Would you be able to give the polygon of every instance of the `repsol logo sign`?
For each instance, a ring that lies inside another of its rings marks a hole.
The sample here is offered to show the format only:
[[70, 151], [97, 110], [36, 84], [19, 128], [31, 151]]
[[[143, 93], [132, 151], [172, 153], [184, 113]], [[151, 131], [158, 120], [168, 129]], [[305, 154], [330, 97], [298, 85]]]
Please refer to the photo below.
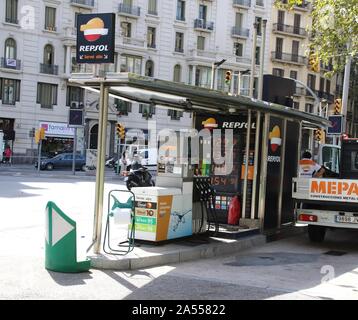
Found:
[[114, 63], [114, 48], [115, 26], [115, 14], [111, 13], [105, 13], [103, 14], [79, 14], [77, 17], [77, 50], [76, 59], [77, 63], [94, 63], [98, 64], [105, 63]]
[[[223, 122], [222, 127], [224, 129], [241, 129], [246, 128], [247, 130], [248, 124], [247, 122], [246, 122]], [[251, 129], [255, 129], [256, 128], [256, 124], [254, 123], [251, 124]]]

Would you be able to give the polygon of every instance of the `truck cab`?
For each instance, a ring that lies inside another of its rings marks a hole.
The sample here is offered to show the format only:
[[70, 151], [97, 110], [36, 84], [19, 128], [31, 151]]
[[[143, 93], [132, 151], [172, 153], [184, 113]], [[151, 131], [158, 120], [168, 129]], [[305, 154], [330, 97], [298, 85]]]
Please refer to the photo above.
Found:
[[322, 145], [320, 149], [319, 162], [326, 167], [328, 172], [334, 173], [334, 178], [329, 177], [317, 178], [294, 178], [292, 185], [292, 195], [295, 207], [296, 224], [308, 224], [308, 232], [310, 240], [314, 242], [320, 242], [324, 240], [325, 235], [327, 228], [341, 228], [358, 229], [358, 138], [342, 140], [341, 148], [331, 145]]

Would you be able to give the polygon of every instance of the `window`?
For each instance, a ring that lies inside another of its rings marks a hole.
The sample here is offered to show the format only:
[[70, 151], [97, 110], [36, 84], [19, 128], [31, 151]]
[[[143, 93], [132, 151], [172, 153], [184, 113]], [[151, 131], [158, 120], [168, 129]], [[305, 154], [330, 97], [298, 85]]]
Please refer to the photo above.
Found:
[[315, 88], [316, 76], [311, 74], [308, 74], [307, 77], [307, 86], [313, 90], [315, 90]]
[[206, 21], [207, 17], [207, 6], [205, 5], [199, 5], [199, 19], [204, 20], [202, 21]]
[[181, 66], [178, 64], [174, 66], [174, 70], [173, 81], [176, 82], [181, 82]]
[[141, 113], [143, 117], [144, 118], [149, 119], [147, 118], [152, 118], [152, 117], [155, 113], [155, 106], [152, 106], [148, 104], [140, 104], [139, 107], [139, 113]]
[[292, 61], [293, 61], [297, 62], [298, 60], [299, 48], [299, 41], [297, 41], [293, 40], [292, 43]]
[[328, 93], [330, 93], [331, 81], [327, 79], [326, 80], [326, 93], [330, 94]]
[[175, 45], [175, 51], [178, 52], [182, 52], [180, 53], [184, 52], [183, 46], [184, 34], [179, 32], [176, 32]]
[[2, 78], [2, 80], [0, 77], [0, 99], [2, 100], [2, 104], [15, 105], [16, 101], [20, 101], [20, 81], [18, 80]]
[[320, 80], [319, 90], [320, 92], [324, 92], [325, 83], [325, 79], [321, 77]]
[[275, 76], [282, 77], [284, 77], [284, 69], [277, 68], [273, 68], [272, 74]]
[[240, 29], [241, 27], [242, 29], [243, 21], [243, 14], [241, 13], [236, 13], [235, 20], [235, 27]]
[[258, 46], [256, 47], [255, 58], [255, 64], [258, 65], [260, 64], [260, 47]]
[[149, 0], [148, 3], [148, 14], [156, 15], [158, 14], [157, 11], [157, 0]]
[[46, 65], [53, 65], [54, 63], [54, 50], [52, 45], [49, 44], [44, 47], [44, 52], [43, 63]]
[[124, 115], [127, 116], [132, 110], [132, 104], [130, 102], [118, 99], [115, 99], [114, 103], [117, 110], [120, 115]]
[[58, 86], [53, 84], [43, 83], [38, 83], [37, 90], [37, 101], [41, 106], [41, 108], [48, 108], [52, 109], [53, 105], [57, 105], [57, 94]]
[[5, 50], [4, 55], [5, 59], [16, 59], [17, 54], [16, 51], [16, 43], [14, 39], [10, 38], [8, 38], [5, 42]]
[[234, 43], [234, 53], [237, 57], [238, 56], [242, 57], [243, 55], [243, 44], [241, 43]]
[[181, 111], [170, 109], [168, 109], [168, 116], [172, 117], [171, 118], [171, 120], [180, 120], [181, 117], [183, 117], [183, 112]]
[[46, 7], [45, 10], [45, 30], [54, 31], [56, 31], [56, 8], [50, 7]]
[[125, 37], [130, 38], [131, 36], [131, 23], [127, 22], [121, 22], [121, 27], [122, 33], [121, 33], [123, 37]]
[[301, 15], [297, 14], [295, 14], [294, 17], [294, 26], [293, 30], [295, 34], [300, 34], [300, 27], [301, 19]]
[[283, 42], [283, 38], [276, 38], [276, 57], [274, 58], [278, 59], [282, 59], [282, 54]]
[[197, 49], [200, 50], [205, 50], [205, 37], [201, 36], [198, 36], [197, 41]]
[[300, 104], [299, 102], [295, 101], [293, 103], [293, 109], [299, 110]]
[[306, 103], [305, 106], [305, 112], [309, 113], [313, 113], [313, 104]]
[[120, 72], [129, 72], [139, 74], [141, 74], [142, 58], [140, 57], [123, 55], [122, 54], [121, 59]]
[[262, 17], [256, 17], [257, 29], [257, 35], [260, 36], [262, 35]]
[[211, 68], [207, 67], [199, 66], [197, 66], [195, 76], [195, 85], [198, 86], [203, 87], [210, 88], [211, 82]]
[[280, 31], [283, 31], [284, 27], [284, 21], [285, 15], [285, 11], [280, 10], [278, 11], [277, 24], [278, 24], [277, 28], [279, 28], [276, 30]]
[[147, 43], [148, 47], [153, 48], [157, 47], [156, 46], [156, 28], [152, 27], [148, 27], [147, 36]]
[[18, 0], [6, 0], [6, 6], [5, 21], [9, 23], [18, 24]]
[[153, 61], [149, 60], [146, 62], [145, 69], [145, 76], [153, 77], [154, 75], [154, 65]]
[[181, 0], [178, 0], [177, 3], [177, 12], [176, 19], [181, 21], [185, 21], [185, 1]]
[[79, 87], [71, 86], [67, 86], [66, 101], [66, 106], [72, 107], [71, 103], [74, 102], [83, 103], [84, 101], [84, 89]]
[[298, 72], [294, 70], [291, 70], [290, 73], [290, 78], [298, 80], [297, 79]]

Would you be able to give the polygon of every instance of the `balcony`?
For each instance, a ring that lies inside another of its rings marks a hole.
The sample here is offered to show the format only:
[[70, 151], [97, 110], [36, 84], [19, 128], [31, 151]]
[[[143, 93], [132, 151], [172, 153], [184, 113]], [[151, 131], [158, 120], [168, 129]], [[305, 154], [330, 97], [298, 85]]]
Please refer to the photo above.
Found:
[[233, 0], [233, 6], [236, 7], [244, 8], [246, 9], [251, 7], [251, 0]]
[[216, 52], [208, 51], [206, 50], [194, 49], [190, 51], [190, 60], [195, 60], [197, 58], [202, 58], [215, 59], [216, 57]]
[[40, 73], [52, 75], [58, 75], [58, 67], [57, 65], [47, 64], [42, 64], [41, 62], [40, 67]]
[[236, 62], [238, 63], [247, 64], [251, 64], [251, 58], [242, 56], [236, 56]]
[[122, 44], [124, 45], [128, 45], [133, 46], [140, 47], [144, 48], [145, 46], [145, 40], [136, 38], [128, 37], [123, 37], [122, 40]]
[[287, 34], [298, 37], [303, 38], [305, 38], [307, 35], [307, 31], [303, 28], [282, 24], [276, 23], [274, 24], [273, 25], [273, 31], [276, 33], [282, 33]]
[[118, 12], [120, 15], [132, 17], [134, 18], [138, 18], [140, 15], [140, 7], [137, 6], [127, 5], [123, 3], [120, 3], [118, 8]]
[[307, 58], [299, 55], [286, 53], [278, 52], [277, 53], [276, 51], [271, 53], [271, 58], [272, 60], [281, 62], [294, 64], [297, 65], [306, 65], [307, 63]]
[[264, 1], [262, 0], [256, 0], [256, 6], [264, 7]]
[[194, 22], [194, 29], [196, 29], [200, 31], [206, 31], [211, 32], [213, 30], [214, 26], [214, 22], [209, 22], [203, 19], [195, 19]]
[[324, 99], [331, 103], [335, 102], [334, 101], [334, 95], [331, 94], [326, 92], [317, 90], [313, 90], [320, 99]]
[[20, 70], [21, 68], [21, 60], [14, 59], [8, 58], [1, 57], [0, 67], [5, 69]]
[[312, 8], [311, 7], [310, 3], [304, 0], [301, 2], [303, 3], [299, 5], [295, 5], [294, 8], [295, 9], [297, 10], [308, 11]]
[[156, 49], [156, 44], [154, 43], [147, 43], [147, 48]]
[[93, 8], [94, 6], [94, 0], [71, 0], [71, 5], [78, 6], [78, 7]]
[[151, 11], [149, 8], [147, 13], [150, 15], [158, 16], [158, 14], [157, 10], [153, 10], [153, 8]]
[[341, 96], [343, 92], [343, 86], [338, 84], [336, 84], [335, 92], [336, 96]]
[[333, 65], [331, 64], [325, 64], [322, 62], [320, 62], [320, 68], [325, 71], [333, 71]]
[[245, 39], [249, 37], [249, 29], [245, 28], [238, 27], [234, 26], [232, 29], [232, 34], [231, 32], [232, 37], [245, 38]]

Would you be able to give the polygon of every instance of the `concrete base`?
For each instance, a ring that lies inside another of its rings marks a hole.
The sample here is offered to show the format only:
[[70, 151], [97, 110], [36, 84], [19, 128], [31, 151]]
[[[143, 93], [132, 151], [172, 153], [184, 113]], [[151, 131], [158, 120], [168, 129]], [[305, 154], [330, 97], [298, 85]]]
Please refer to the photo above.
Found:
[[[160, 246], [140, 245], [140, 247], [135, 247], [132, 252], [124, 256], [105, 254], [101, 254], [89, 256], [91, 260], [91, 267], [99, 269], [126, 270], [140, 269], [154, 266], [158, 266], [184, 262], [199, 259], [211, 258], [222, 255], [229, 254], [235, 254], [236, 252], [266, 243], [266, 237], [263, 235], [256, 235], [238, 239], [225, 239], [210, 237], [200, 241], [195, 242], [195, 239], [178, 241], [177, 243]], [[203, 244], [203, 242], [208, 242]]]
[[246, 227], [251, 229], [256, 228], [260, 228], [260, 220], [258, 219], [252, 219], [244, 218], [240, 218], [239, 223], [240, 227]]

